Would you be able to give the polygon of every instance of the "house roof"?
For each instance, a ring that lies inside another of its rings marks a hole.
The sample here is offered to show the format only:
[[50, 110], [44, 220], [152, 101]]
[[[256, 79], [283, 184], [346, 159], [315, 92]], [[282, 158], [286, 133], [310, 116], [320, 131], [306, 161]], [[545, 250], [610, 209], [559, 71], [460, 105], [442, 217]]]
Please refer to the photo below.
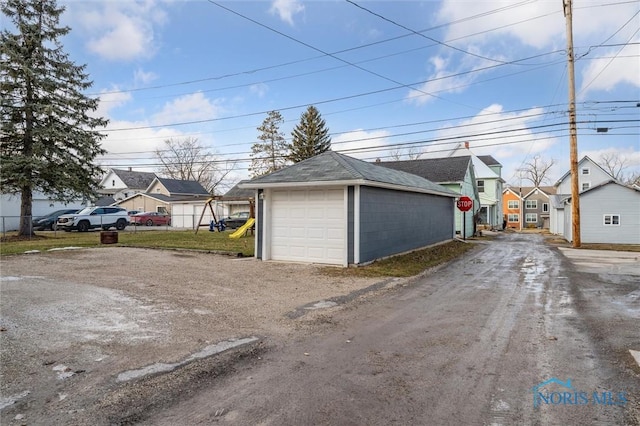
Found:
[[[605, 170], [598, 164], [589, 157], [588, 156], [584, 156], [578, 163], [578, 167], [582, 166], [583, 162], [588, 161], [593, 165], [599, 168], [603, 172], [608, 175], [613, 179], [613, 176]], [[572, 170], [568, 170], [562, 177], [558, 179], [554, 185], [554, 187], [555, 187], [559, 186], [561, 182], [565, 180], [570, 174]]]
[[[156, 177], [156, 180], [160, 182], [171, 195], [210, 195], [206, 190], [200, 183], [196, 181], [172, 179], [166, 178]], [[148, 186], [147, 190], [152, 186], [153, 182]]]
[[94, 204], [97, 206], [108, 206], [114, 204], [116, 200], [111, 196], [107, 195], [99, 197], [97, 200], [96, 199]]
[[128, 170], [110, 169], [114, 174], [118, 176], [127, 187], [131, 189], [146, 189], [153, 181], [156, 177], [155, 173], [149, 172], [143, 172]]
[[168, 204], [180, 202], [192, 202], [194, 201], [202, 203], [209, 198], [201, 196], [188, 195], [168, 196], [164, 194], [154, 193], [138, 193], [117, 202], [114, 204], [121, 204], [125, 202], [134, 198], [141, 197], [145, 197], [149, 198]]
[[344, 184], [366, 184], [374, 186], [395, 186], [416, 192], [432, 193], [452, 197], [460, 196], [454, 192], [431, 181], [414, 174], [379, 166], [332, 151], [328, 151], [264, 176], [258, 177], [238, 185], [242, 188], [254, 188], [296, 186], [310, 186]]
[[[582, 197], [590, 195], [594, 192], [608, 185], [612, 184], [640, 193], [640, 188], [636, 188], [632, 186], [628, 186], [620, 183], [614, 179], [606, 181], [590, 188], [580, 193], [579, 196]], [[569, 200], [573, 197], [569, 195], [564, 199]]]
[[496, 165], [501, 166], [503, 165], [495, 159], [495, 158], [490, 155], [479, 155], [478, 158], [487, 165], [490, 166]]
[[224, 194], [221, 198], [221, 200], [233, 201], [234, 200], [248, 200], [255, 197], [255, 193], [253, 189], [241, 188], [240, 189], [239, 185], [249, 181], [243, 180], [237, 184]]
[[392, 169], [414, 174], [436, 183], [442, 183], [463, 182], [466, 174], [469, 168], [471, 157], [467, 156], [456, 157], [425, 159], [398, 161], [376, 162], [375, 165], [386, 167]]

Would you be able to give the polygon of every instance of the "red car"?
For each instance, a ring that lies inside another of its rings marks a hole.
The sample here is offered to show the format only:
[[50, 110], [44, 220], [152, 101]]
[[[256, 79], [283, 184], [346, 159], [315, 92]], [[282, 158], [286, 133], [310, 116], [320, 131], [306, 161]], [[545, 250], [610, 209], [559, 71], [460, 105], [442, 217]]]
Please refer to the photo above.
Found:
[[166, 213], [154, 212], [143, 212], [131, 216], [131, 225], [161, 226], [159, 225], [171, 226], [171, 219], [170, 215]]

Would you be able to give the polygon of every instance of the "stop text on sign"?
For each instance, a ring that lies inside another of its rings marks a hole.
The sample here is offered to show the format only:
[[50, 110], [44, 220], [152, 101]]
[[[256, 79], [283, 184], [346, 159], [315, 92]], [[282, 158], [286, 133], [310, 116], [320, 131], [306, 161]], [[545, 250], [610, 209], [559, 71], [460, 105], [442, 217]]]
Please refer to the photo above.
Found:
[[467, 211], [471, 209], [473, 205], [473, 201], [468, 197], [465, 196], [460, 198], [457, 202], [457, 208], [462, 211]]

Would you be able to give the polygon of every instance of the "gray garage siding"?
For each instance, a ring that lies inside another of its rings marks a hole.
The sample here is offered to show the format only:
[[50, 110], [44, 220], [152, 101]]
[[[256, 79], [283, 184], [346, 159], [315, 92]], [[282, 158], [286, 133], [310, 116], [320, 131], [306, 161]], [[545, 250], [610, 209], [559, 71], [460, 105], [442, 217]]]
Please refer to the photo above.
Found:
[[354, 233], [355, 227], [354, 223], [355, 211], [354, 207], [355, 205], [355, 190], [353, 186], [349, 186], [347, 189], [347, 216], [348, 220], [347, 225], [347, 260], [348, 264], [354, 264]]
[[435, 243], [452, 239], [454, 214], [454, 205], [452, 198], [427, 194], [397, 191], [379, 188], [362, 186], [360, 190], [360, 262], [365, 262], [430, 245]]

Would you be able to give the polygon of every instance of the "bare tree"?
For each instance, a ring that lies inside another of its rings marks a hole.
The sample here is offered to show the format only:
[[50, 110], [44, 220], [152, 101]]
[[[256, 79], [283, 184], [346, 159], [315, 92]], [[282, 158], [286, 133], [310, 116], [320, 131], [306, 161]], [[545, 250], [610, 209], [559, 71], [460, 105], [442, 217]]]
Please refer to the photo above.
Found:
[[625, 170], [628, 165], [628, 158], [620, 156], [619, 152], [609, 152], [601, 155], [598, 164], [615, 179], [621, 181], [625, 181]]
[[391, 158], [396, 161], [402, 161], [404, 156], [406, 160], [415, 160], [419, 159], [422, 154], [420, 150], [414, 147], [409, 147], [404, 154], [402, 149], [398, 148], [390, 152]]
[[224, 186], [223, 182], [236, 166], [234, 162], [218, 160], [215, 156], [200, 145], [197, 138], [188, 138], [181, 139], [168, 139], [164, 141], [164, 149], [156, 149], [155, 154], [161, 165], [159, 173], [172, 179], [187, 180], [198, 181], [210, 194], [215, 194], [217, 189]]
[[522, 178], [532, 182], [535, 187], [538, 187], [549, 180], [548, 174], [550, 173], [550, 169], [556, 164], [556, 160], [552, 159], [546, 159], [537, 154], [529, 161], [524, 163], [522, 168], [520, 169], [522, 173]]

